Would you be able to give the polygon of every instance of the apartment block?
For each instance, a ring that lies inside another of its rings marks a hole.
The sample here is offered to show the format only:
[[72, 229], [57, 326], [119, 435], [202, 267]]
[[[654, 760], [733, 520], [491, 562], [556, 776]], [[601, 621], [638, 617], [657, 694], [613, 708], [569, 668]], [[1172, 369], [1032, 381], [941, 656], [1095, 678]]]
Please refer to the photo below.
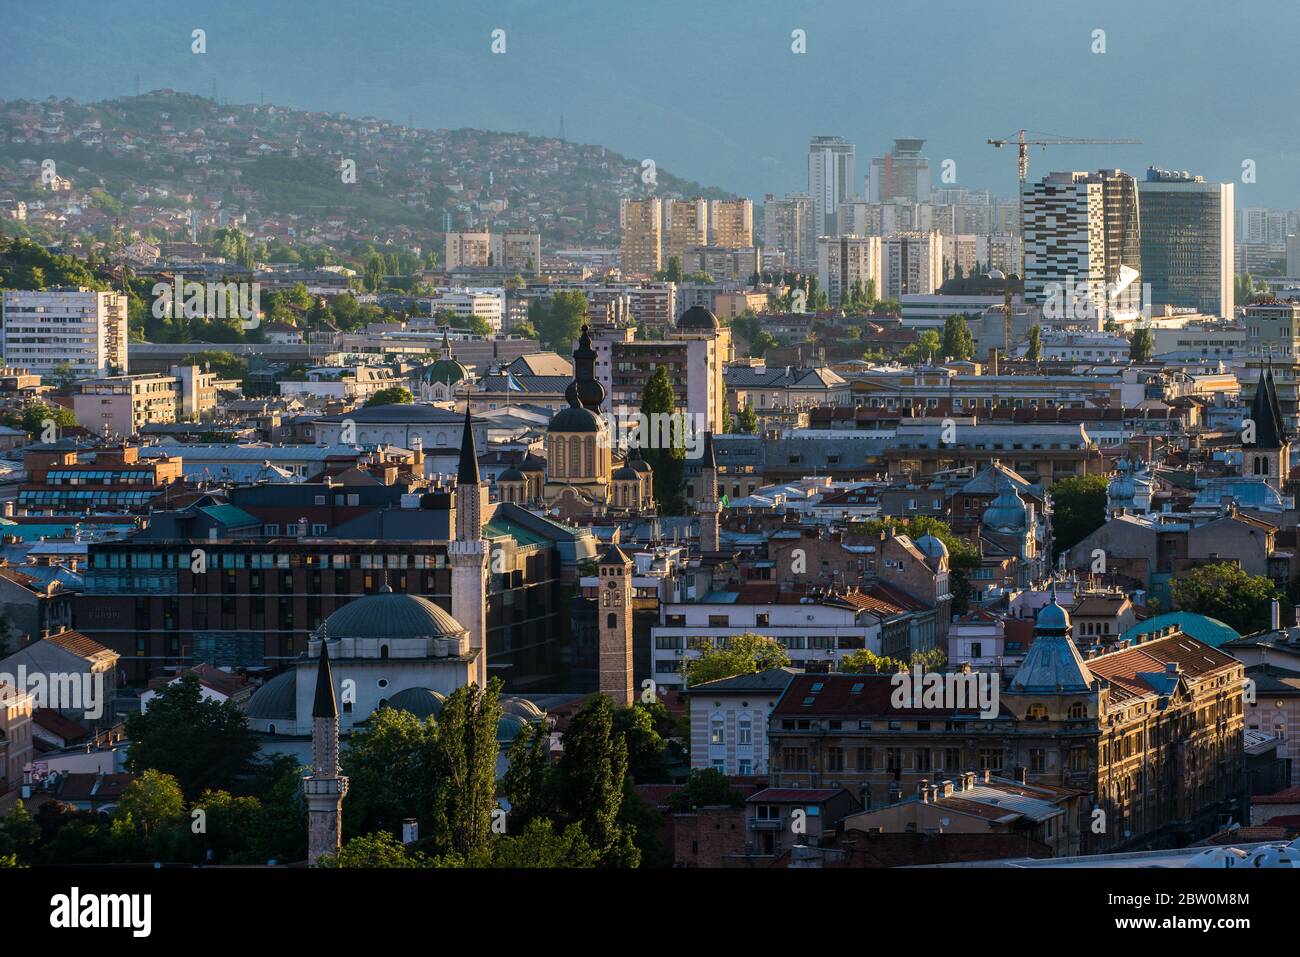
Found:
[[684, 264], [687, 252], [690, 248], [708, 244], [708, 205], [703, 198], [686, 200], [669, 200], [664, 203], [664, 240], [663, 259], [665, 263], [675, 257]]
[[712, 245], [725, 248], [741, 248], [753, 246], [753, 210], [752, 203], [749, 199], [711, 201], [709, 214], [712, 233]]
[[48, 379], [65, 375], [77, 378], [122, 374], [128, 370], [127, 296], [115, 291], [97, 291], [79, 287], [39, 290], [6, 290], [3, 294], [3, 325], [1, 331], [5, 366], [23, 367]]
[[640, 275], [649, 277], [662, 270], [663, 213], [661, 200], [655, 196], [642, 200], [624, 199], [620, 201], [621, 269], [624, 276]]
[[828, 237], [822, 236], [817, 241], [818, 287], [826, 292], [832, 308], [838, 308], [848, 296], [856, 282], [860, 282], [865, 291], [869, 282], [873, 284], [879, 298], [881, 288], [882, 242], [879, 236], [848, 236]]
[[937, 231], [898, 233], [881, 239], [880, 266], [881, 280], [878, 284], [878, 296], [883, 299], [897, 299], [904, 295], [932, 295], [943, 282], [943, 244], [941, 235]]

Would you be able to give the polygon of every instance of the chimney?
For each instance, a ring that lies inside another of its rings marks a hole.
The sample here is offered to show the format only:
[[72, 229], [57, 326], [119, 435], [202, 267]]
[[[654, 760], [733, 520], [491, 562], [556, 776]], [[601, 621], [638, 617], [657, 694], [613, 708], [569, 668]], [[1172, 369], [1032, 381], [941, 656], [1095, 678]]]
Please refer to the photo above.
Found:
[[1271, 603], [1271, 607], [1270, 630], [1275, 631], [1280, 630], [1280, 602], [1275, 598]]
[[942, 781], [940, 786], [942, 795], [945, 797], [951, 797], [954, 792], [954, 782], [950, 779], [946, 779]]
[[922, 803], [929, 803], [929, 784], [928, 779], [920, 779], [917, 784], [917, 794]]
[[1175, 661], [1170, 661], [1165, 663], [1165, 673], [1172, 676], [1180, 674], [1181, 670], [1179, 663]]
[[1027, 784], [1027, 769], [1023, 766], [1016, 766], [1013, 770], [1013, 777], [1019, 784], [1023, 785]]

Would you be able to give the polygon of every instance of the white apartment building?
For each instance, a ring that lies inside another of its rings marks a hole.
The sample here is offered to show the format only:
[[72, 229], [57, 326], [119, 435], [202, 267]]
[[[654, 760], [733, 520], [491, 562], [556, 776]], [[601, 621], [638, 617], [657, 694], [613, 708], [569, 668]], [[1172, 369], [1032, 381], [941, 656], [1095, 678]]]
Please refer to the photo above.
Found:
[[941, 235], [936, 231], [898, 233], [881, 239], [880, 265], [881, 279], [876, 286], [880, 299], [898, 299], [904, 295], [933, 295], [943, 281], [943, 247]]
[[821, 236], [817, 242], [818, 287], [826, 292], [832, 308], [838, 308], [849, 295], [855, 282], [860, 282], [865, 290], [872, 281], [878, 298], [886, 298], [881, 295], [882, 279], [882, 239], [878, 236], [854, 236]]
[[431, 313], [435, 316], [446, 313], [461, 318], [477, 316], [485, 320], [490, 324], [494, 335], [501, 333], [503, 317], [506, 309], [506, 298], [504, 288], [450, 288], [437, 291], [428, 301]]
[[841, 232], [837, 222], [839, 205], [854, 194], [856, 148], [841, 136], [813, 136], [809, 143], [807, 170], [808, 192], [814, 200], [816, 236], [835, 235]]
[[446, 270], [469, 268], [486, 268], [489, 264], [489, 258], [491, 254], [491, 235], [486, 231], [479, 232], [447, 232], [446, 237], [445, 257], [444, 266]]
[[141, 374], [104, 377], [80, 383], [80, 392], [73, 396], [73, 411], [80, 426], [101, 435], [127, 437], [137, 434], [143, 426], [153, 424], [170, 424], [177, 421], [177, 380], [174, 376], [158, 374]]
[[691, 722], [691, 766], [693, 770], [714, 769], [728, 776], [763, 775], [769, 771], [769, 754], [766, 730], [771, 713], [796, 671], [791, 668], [781, 668], [702, 683], [687, 690]]
[[829, 663], [833, 671], [841, 658], [865, 647], [880, 655], [883, 625], [900, 612], [886, 605], [887, 612], [849, 605], [811, 600], [805, 603], [773, 604], [766, 602], [741, 604], [738, 593], [712, 593], [699, 602], [661, 604], [660, 623], [652, 627], [653, 678], [660, 688], [682, 688], [684, 663], [698, 656], [705, 645], [720, 647], [727, 638], [751, 632], [774, 638], [785, 647], [795, 668], [806, 668], [813, 662]]
[[773, 250], [784, 253], [787, 268], [799, 269], [814, 265], [816, 261], [816, 215], [811, 195], [804, 193], [792, 193], [779, 200], [772, 193], [765, 196], [763, 210], [763, 245], [765, 254]]
[[83, 288], [54, 288], [39, 291], [7, 290], [3, 293], [3, 325], [0, 331], [5, 365], [23, 367], [50, 380], [64, 373], [79, 378], [124, 374], [128, 368], [127, 296], [115, 291], [102, 292]]

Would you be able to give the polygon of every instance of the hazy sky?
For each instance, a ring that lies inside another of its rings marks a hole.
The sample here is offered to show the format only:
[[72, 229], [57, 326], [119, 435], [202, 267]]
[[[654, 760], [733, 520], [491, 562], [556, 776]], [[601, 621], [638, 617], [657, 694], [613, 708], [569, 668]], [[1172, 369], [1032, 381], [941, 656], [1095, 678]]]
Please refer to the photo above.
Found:
[[[605, 145], [633, 158], [650, 158], [673, 173], [752, 196], [804, 188], [806, 143], [811, 134], [841, 134], [857, 144], [859, 173], [898, 136], [923, 136], [936, 180], [941, 160], [955, 159], [958, 184], [1014, 195], [1015, 153], [984, 144], [1023, 127], [1060, 135], [1141, 138], [1143, 146], [1054, 148], [1031, 153], [1030, 173], [1115, 166], [1137, 173], [1152, 163], [1237, 183], [1237, 205], [1300, 206], [1300, 128], [1293, 115], [1300, 78], [1293, 62], [1300, 10], [1295, 0], [1182, 0], [1094, 0], [1068, 4], [1050, 0], [816, 0], [476, 0], [454, 4], [437, 0], [208, 0], [75, 0], [56, 4], [0, 0], [0, 97], [102, 99], [149, 89], [168, 87], [209, 95], [215, 79], [220, 99], [364, 114], [430, 127], [473, 127], [556, 135], [563, 112], [567, 138]], [[189, 52], [194, 28], [207, 30], [207, 54]], [[807, 53], [791, 53], [791, 30], [806, 30]], [[490, 53], [490, 33], [506, 30], [506, 54]], [[1240, 182], [1245, 158], [1256, 161], [1257, 183]], [[1092, 53], [1093, 30], [1105, 30], [1106, 53]]]

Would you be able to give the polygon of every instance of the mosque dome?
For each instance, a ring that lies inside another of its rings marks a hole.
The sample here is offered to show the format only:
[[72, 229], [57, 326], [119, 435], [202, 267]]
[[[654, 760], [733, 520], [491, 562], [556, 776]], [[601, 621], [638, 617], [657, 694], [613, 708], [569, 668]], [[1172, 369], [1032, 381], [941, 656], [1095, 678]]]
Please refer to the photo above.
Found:
[[407, 712], [422, 720], [431, 717], [439, 717], [446, 699], [441, 693], [424, 687], [413, 687], [402, 690], [387, 700], [388, 707]]
[[927, 534], [916, 539], [914, 543], [920, 551], [932, 560], [942, 559], [949, 560], [949, 551], [942, 541], [934, 536]]
[[331, 638], [398, 639], [441, 637], [460, 637], [467, 631], [455, 618], [434, 603], [422, 597], [401, 593], [393, 593], [390, 589], [353, 600], [330, 615], [325, 621], [325, 629]]
[[429, 386], [438, 383], [448, 385], [454, 385], [467, 380], [469, 376], [468, 370], [464, 365], [454, 358], [441, 358], [422, 369], [420, 376], [423, 383]]
[[1024, 502], [1012, 486], [1007, 484], [982, 515], [982, 524], [997, 531], [1009, 532], [1025, 530], [1027, 524], [1027, 510]]

